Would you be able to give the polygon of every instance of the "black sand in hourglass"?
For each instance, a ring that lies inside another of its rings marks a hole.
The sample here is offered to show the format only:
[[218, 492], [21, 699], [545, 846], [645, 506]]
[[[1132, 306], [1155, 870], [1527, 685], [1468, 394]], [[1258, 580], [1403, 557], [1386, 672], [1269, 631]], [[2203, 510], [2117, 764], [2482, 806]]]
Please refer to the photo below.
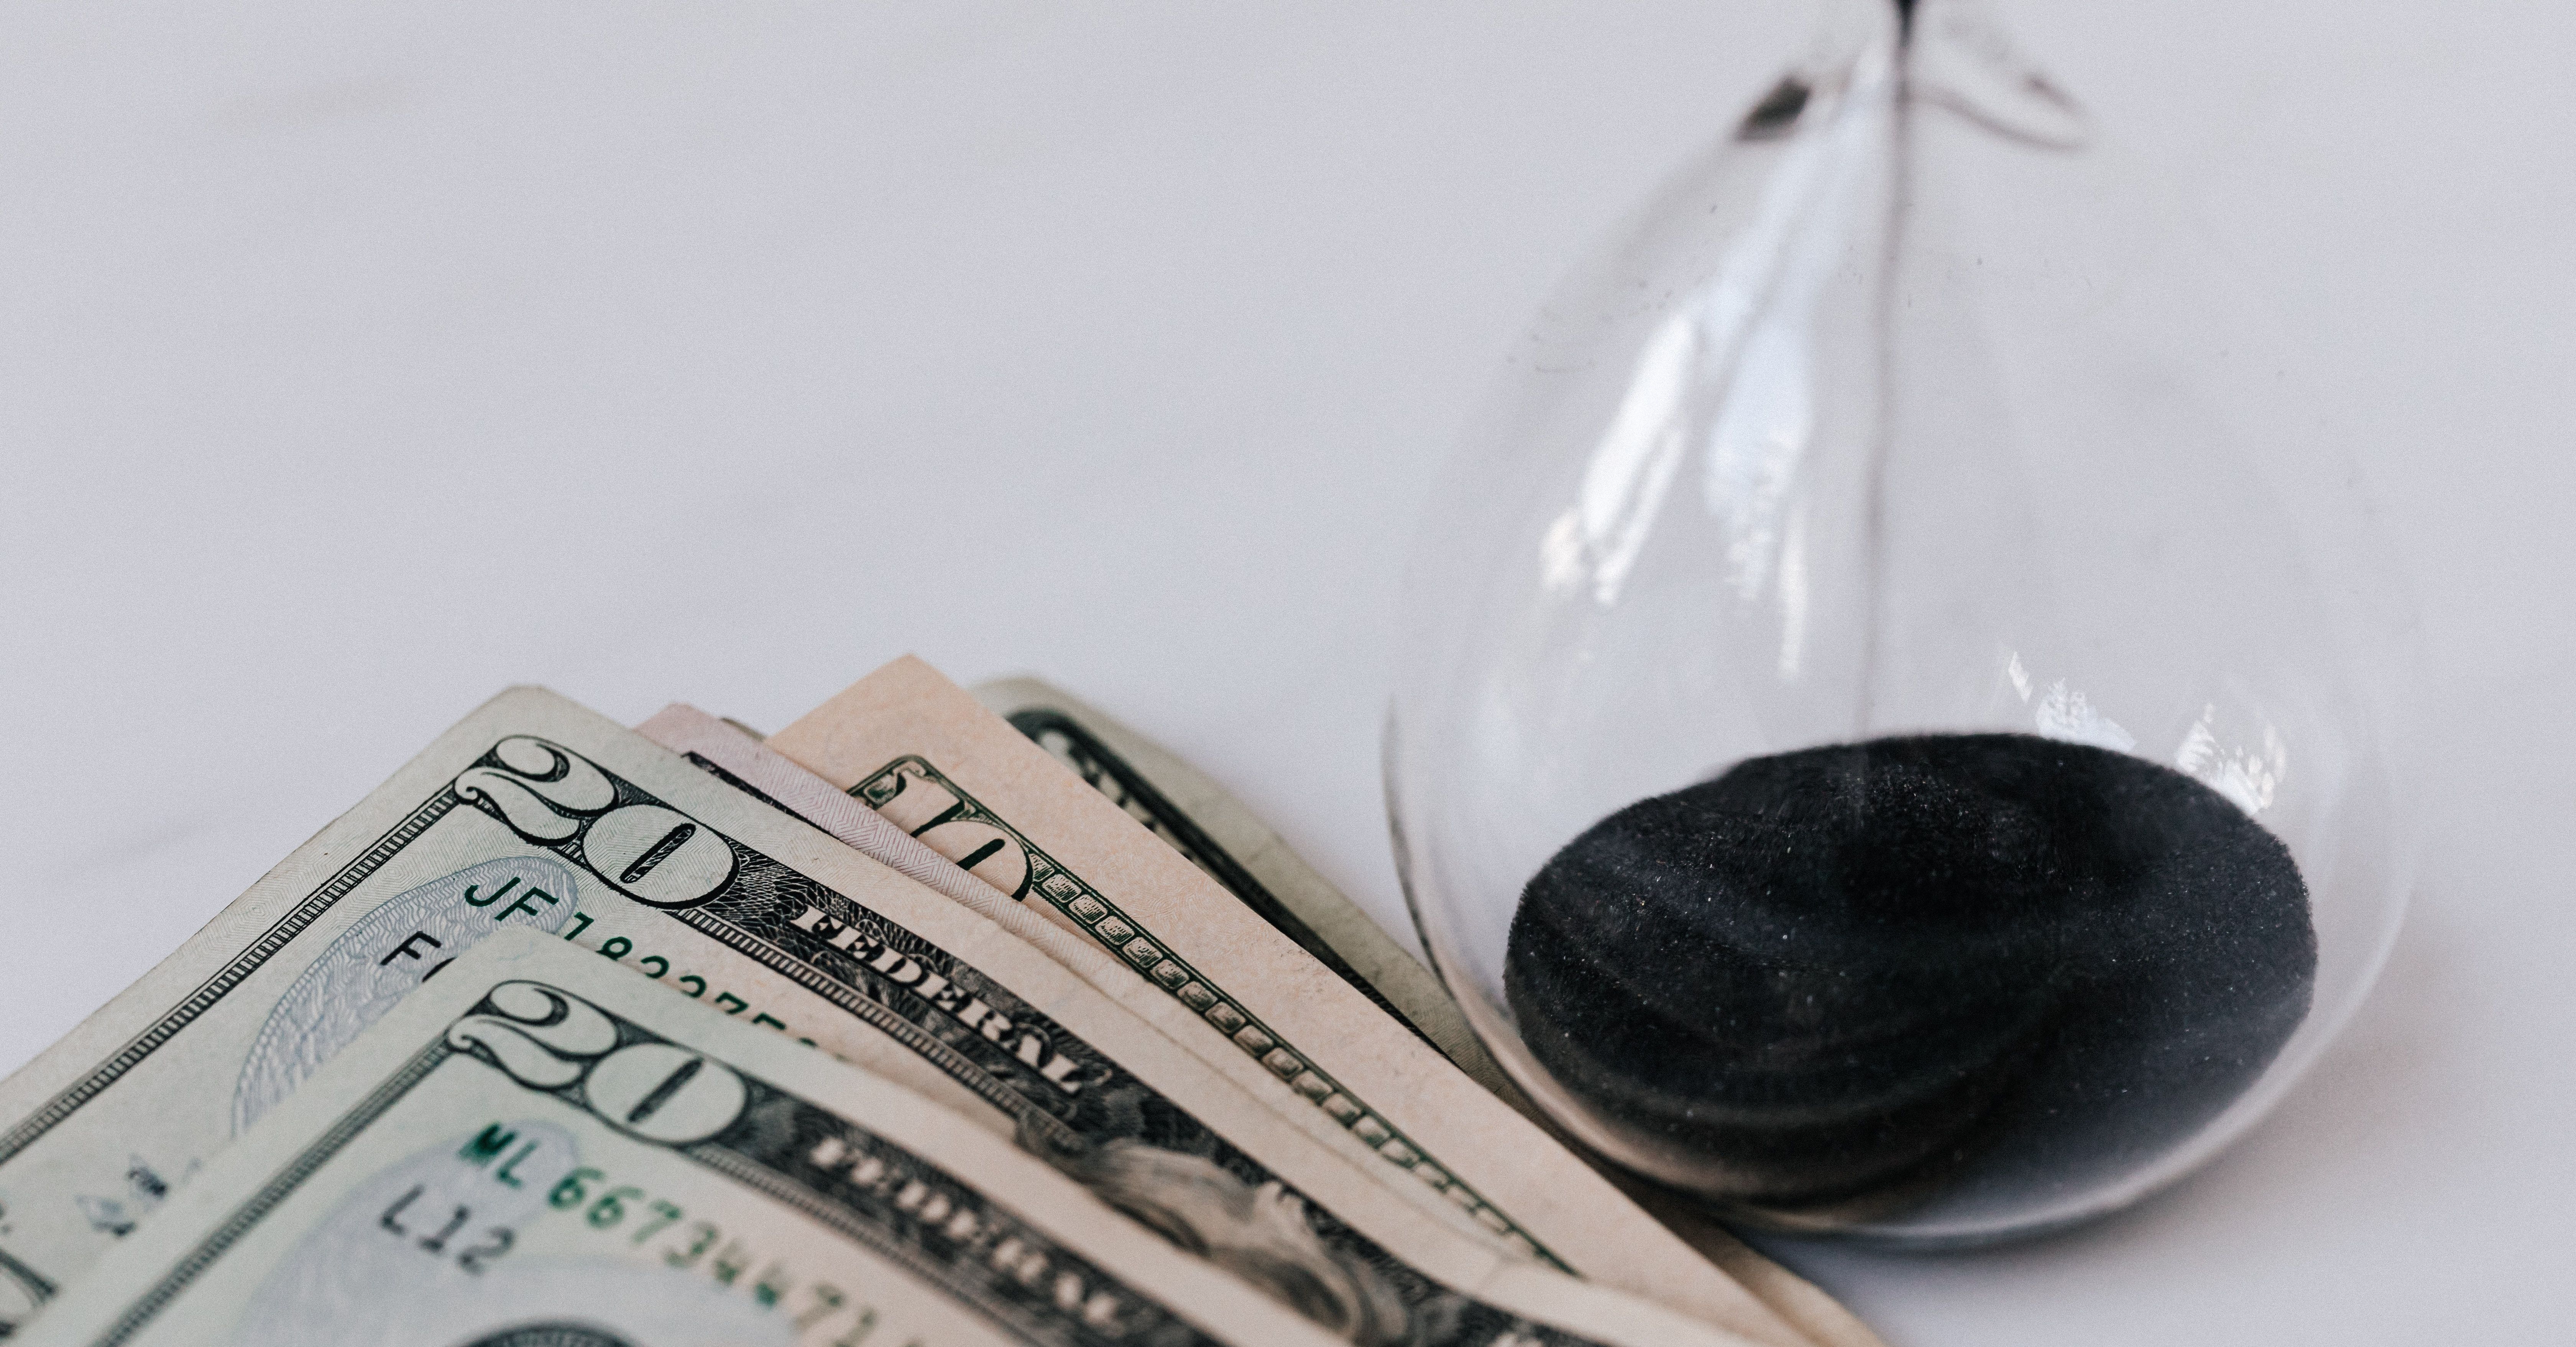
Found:
[[2064, 1188], [2162, 1152], [2208, 1120], [2256, 1078], [2307, 1012], [2317, 953], [2305, 886], [2286, 848], [2228, 799], [2181, 773], [2109, 750], [2012, 733], [1889, 738], [1752, 759], [1709, 781], [1634, 804], [1604, 819], [1557, 853], [1526, 886], [1510, 934], [1504, 985], [1525, 1042], [1556, 1079], [1600, 1108], [1707, 1160], [1730, 1196], [1776, 1209], [1913, 1203], [1960, 1190], [2001, 1197]]

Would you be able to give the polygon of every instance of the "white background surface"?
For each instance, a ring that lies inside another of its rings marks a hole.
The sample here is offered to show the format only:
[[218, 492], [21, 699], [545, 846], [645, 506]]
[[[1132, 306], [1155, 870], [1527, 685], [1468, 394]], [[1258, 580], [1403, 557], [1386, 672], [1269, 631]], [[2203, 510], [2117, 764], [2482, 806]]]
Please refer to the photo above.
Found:
[[[1669, 167], [1755, 95], [1805, 36], [1792, 3], [918, 5], [268, 4], [253, 10], [19, 2], [0, 18], [0, 683], [12, 720], [0, 786], [0, 1070], [39, 1051], [484, 696], [539, 681], [630, 722], [679, 697], [773, 729], [891, 655], [914, 649], [962, 680], [1031, 669], [1095, 700], [1217, 775], [1382, 918], [1401, 924], [1374, 767], [1398, 564], [1435, 464], [1553, 280]], [[2562, 691], [2576, 664], [2567, 609], [2576, 176], [2565, 75], [2576, 10], [2463, 0], [2443, 5], [2013, 5], [2016, 32], [2133, 155], [2191, 187], [2216, 248], [2262, 280], [2355, 425], [2413, 573], [2431, 652], [2427, 877], [2382, 987], [2312, 1078], [2238, 1150], [2170, 1195], [2069, 1237], [1976, 1254], [1916, 1258], [1805, 1244], [1784, 1251], [1906, 1347], [1977, 1344], [2567, 1342], [2576, 1308], [2575, 1052], [2576, 725]]]

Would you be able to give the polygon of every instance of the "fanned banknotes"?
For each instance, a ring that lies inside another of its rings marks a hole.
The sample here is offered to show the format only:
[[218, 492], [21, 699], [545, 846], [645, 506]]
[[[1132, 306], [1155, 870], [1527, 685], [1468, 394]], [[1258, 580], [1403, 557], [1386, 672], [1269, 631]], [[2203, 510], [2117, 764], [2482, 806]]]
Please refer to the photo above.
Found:
[[[266, 1115], [465, 951], [518, 925], [579, 945], [596, 964], [754, 1026], [863, 1066], [951, 1110], [949, 1124], [1013, 1143], [1114, 1210], [1353, 1343], [1723, 1344], [1728, 1334], [1495, 1252], [1447, 1209], [1407, 1202], [1174, 1043], [1169, 1033], [994, 922], [795, 819], [777, 801], [704, 761], [691, 763], [541, 690], [517, 690], [488, 704], [268, 876], [156, 970], [0, 1088], [0, 1118], [15, 1119], [0, 1175], [14, 1217], [3, 1248], [29, 1275], [29, 1302], [50, 1296], [148, 1213], [112, 1231], [89, 1219], [94, 1197], [152, 1165], [162, 1191]], [[791, 1340], [827, 1343], [817, 1318]]]

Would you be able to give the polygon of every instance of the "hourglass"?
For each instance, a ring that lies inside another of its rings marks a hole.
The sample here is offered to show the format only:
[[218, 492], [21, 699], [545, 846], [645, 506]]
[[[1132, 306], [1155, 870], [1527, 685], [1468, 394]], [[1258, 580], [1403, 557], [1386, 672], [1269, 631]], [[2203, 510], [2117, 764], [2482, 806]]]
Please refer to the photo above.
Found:
[[2341, 446], [2195, 266], [2190, 238], [2100, 145], [2086, 115], [1967, 2], [1838, 0], [1812, 55], [1723, 133], [1545, 312], [1440, 494], [1410, 575], [1406, 647], [1385, 743], [1391, 814], [1406, 891], [1433, 962], [1494, 1054], [1558, 1126], [1614, 1165], [1758, 1223], [1920, 1242], [1972, 1242], [2051, 1228], [2128, 1203], [2209, 1157], [2274, 1104], [2361, 998], [2396, 933], [2413, 835], [2390, 745], [2415, 638]]

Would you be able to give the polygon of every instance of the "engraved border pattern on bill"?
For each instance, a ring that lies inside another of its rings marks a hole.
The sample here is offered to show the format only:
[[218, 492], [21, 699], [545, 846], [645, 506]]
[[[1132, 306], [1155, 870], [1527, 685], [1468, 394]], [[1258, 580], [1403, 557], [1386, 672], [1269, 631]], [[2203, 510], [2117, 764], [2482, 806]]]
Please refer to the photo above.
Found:
[[1431, 1186], [1487, 1228], [1555, 1269], [1571, 1272], [1566, 1264], [1499, 1208], [1434, 1160], [1427, 1150], [1286, 1042], [1283, 1036], [1213, 986], [1198, 970], [1166, 949], [1142, 924], [992, 811], [921, 755], [906, 753], [862, 778], [846, 792], [872, 807], [880, 807], [901, 789], [900, 777], [908, 771], [953, 796], [963, 812], [943, 815], [943, 821], [972, 820], [1005, 832], [1023, 849], [1029, 863], [1023, 897], [1040, 894], [1086, 933], [1217, 1030], [1310, 1103], [1385, 1159]]
[[240, 954], [159, 1017], [152, 1027], [132, 1038], [96, 1069], [65, 1089], [0, 1136], [0, 1164], [5, 1164], [59, 1125], [166, 1044], [248, 978], [437, 821], [463, 801], [451, 782], [408, 814], [269, 927]]

